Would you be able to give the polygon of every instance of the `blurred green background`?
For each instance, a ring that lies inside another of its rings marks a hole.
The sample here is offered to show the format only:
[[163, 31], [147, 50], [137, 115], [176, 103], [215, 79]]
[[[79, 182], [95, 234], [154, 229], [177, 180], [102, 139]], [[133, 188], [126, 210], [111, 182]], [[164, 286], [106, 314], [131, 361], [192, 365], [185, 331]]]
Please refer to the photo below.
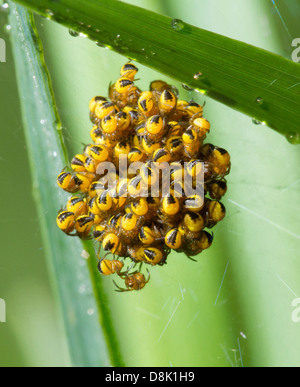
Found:
[[[176, 83], [183, 97], [206, 103], [205, 114], [213, 125], [208, 141], [228, 149], [232, 156], [233, 167], [229, 180], [229, 192], [223, 201], [229, 211], [226, 220], [217, 227], [214, 246], [199, 258], [199, 263], [193, 263], [180, 254], [172, 254], [166, 267], [152, 270], [151, 284], [139, 294], [115, 294], [110, 279], [105, 279], [115, 326], [126, 363], [130, 366], [243, 366], [300, 366], [300, 325], [292, 321], [292, 301], [300, 295], [300, 218], [299, 209], [300, 179], [299, 166], [300, 156], [299, 147], [290, 145], [284, 138], [267, 128], [253, 124], [252, 120], [195, 92], [189, 93]], [[6, 15], [0, 12], [0, 37], [7, 41], [7, 63], [0, 63], [0, 104], [1, 124], [0, 161], [2, 181], [1, 197], [2, 209], [0, 220], [2, 246], [0, 268], [0, 298], [5, 299], [7, 306], [7, 324], [0, 324], [0, 366], [69, 366], [70, 362], [62, 325], [49, 279], [34, 201], [31, 192], [31, 180], [24, 138]], [[90, 125], [87, 112], [87, 103], [92, 96], [106, 93], [108, 83], [118, 77], [120, 67], [126, 59], [81, 37], [71, 37], [66, 29], [48, 20], [35, 18], [41, 35], [68, 146], [72, 153], [80, 151], [83, 143], [88, 141]], [[291, 40], [300, 37], [300, 2], [295, 0], [240, 0], [236, 2], [225, 0], [144, 0], [127, 2], [174, 17], [203, 28], [249, 43], [290, 58], [292, 51]], [[150, 80], [162, 78], [160, 74], [140, 66], [140, 87], [147, 88]]]

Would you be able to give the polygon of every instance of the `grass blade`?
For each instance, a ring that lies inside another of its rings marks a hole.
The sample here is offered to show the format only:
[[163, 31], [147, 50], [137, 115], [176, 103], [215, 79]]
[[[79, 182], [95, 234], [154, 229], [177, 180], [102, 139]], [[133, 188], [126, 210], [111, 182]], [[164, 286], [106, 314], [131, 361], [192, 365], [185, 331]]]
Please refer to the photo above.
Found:
[[300, 83], [300, 66], [282, 57], [252, 46], [193, 26], [179, 21], [174, 23], [170, 18], [115, 0], [101, 0], [79, 1], [65, 0], [55, 2], [48, 0], [17, 0], [35, 11], [68, 27], [86, 34], [89, 38], [109, 47], [122, 54], [174, 78], [237, 110], [249, 115], [257, 121], [265, 124], [286, 136], [294, 143], [300, 143], [300, 99], [299, 95]]
[[[83, 247], [77, 238], [71, 241], [56, 229], [55, 220], [59, 206], [66, 201], [65, 195], [58, 190], [55, 183], [57, 173], [67, 162], [67, 156], [61, 134], [61, 125], [56, 108], [49, 76], [44, 63], [43, 52], [35, 27], [32, 15], [19, 6], [10, 3], [11, 9], [9, 19], [12, 30], [12, 41], [25, 131], [32, 172], [34, 197], [37, 203], [45, 246], [52, 274], [52, 282], [56, 282], [58, 297], [61, 302], [62, 312], [69, 344], [71, 358], [75, 366], [95, 366], [122, 365], [110, 318], [109, 311], [105, 305], [105, 298], [99, 278], [96, 285], [92, 245], [84, 243], [84, 248], [92, 255], [87, 262], [79, 262], [76, 258]], [[103, 332], [98, 319], [102, 320]]]
[[[275, 133], [253, 125], [249, 119], [218, 103], [210, 100], [205, 110], [208, 117], [218, 130], [212, 132], [209, 141], [225, 147], [232, 154], [233, 168], [230, 177], [230, 189], [224, 203], [228, 210], [228, 216], [217, 232], [214, 247], [195, 264], [179, 254], [173, 254], [164, 270], [157, 270], [152, 277], [151, 285], [138, 294], [117, 295], [109, 277], [103, 280], [111, 290], [107, 292], [111, 312], [114, 316], [114, 323], [126, 365], [157, 366], [241, 365], [250, 366], [299, 365], [300, 332], [291, 317], [293, 298], [300, 295], [297, 287], [299, 275], [299, 238], [296, 237], [299, 223], [299, 214], [294, 209], [299, 197], [299, 153], [297, 147], [290, 147]], [[124, 63], [122, 57], [109, 50], [101, 49], [87, 39], [70, 37], [67, 30], [58, 24], [42, 19], [36, 18], [47, 32], [44, 46], [48, 56], [47, 60], [64, 126], [72, 129], [66, 133], [74, 150], [82, 148], [81, 142], [88, 138], [90, 123], [86, 111], [89, 98], [98, 93], [105, 96], [108, 81], [116, 79], [120, 66]], [[260, 28], [258, 32], [251, 27], [257, 23], [257, 17], [266, 18], [261, 2], [246, 3], [237, 10], [235, 25], [228, 22], [236, 10], [235, 5], [216, 1], [207, 0], [200, 3], [195, 0], [174, 9], [170, 12], [200, 26], [208, 20], [207, 29], [212, 30], [217, 26], [227, 36], [234, 30], [236, 36], [253, 41], [252, 35], [258, 36], [257, 44], [276, 49], [274, 28], [265, 40]], [[153, 72], [140, 66], [141, 81], [145, 87], [154, 79]], [[189, 92], [197, 100], [206, 98]], [[182, 2], [172, 0], [172, 6]], [[213, 21], [207, 15], [214, 15]]]

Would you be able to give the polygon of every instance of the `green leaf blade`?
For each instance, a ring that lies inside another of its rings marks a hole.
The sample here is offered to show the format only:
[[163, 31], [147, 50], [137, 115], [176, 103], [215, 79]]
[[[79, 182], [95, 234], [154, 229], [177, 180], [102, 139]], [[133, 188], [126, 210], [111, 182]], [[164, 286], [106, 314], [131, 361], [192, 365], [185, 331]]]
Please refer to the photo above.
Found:
[[[54, 285], [60, 305], [73, 366], [100, 366], [123, 365], [114, 336], [114, 330], [110, 320], [110, 315], [104, 304], [105, 295], [100, 283], [94, 287], [95, 278], [97, 273], [93, 269], [91, 277], [91, 267], [95, 265], [95, 258], [92, 246], [88, 243], [82, 245], [78, 238], [71, 240], [57, 229], [55, 219], [59, 209], [65, 202], [67, 195], [61, 192], [55, 183], [57, 174], [66, 164], [67, 154], [62, 141], [61, 126], [54, 100], [50, 80], [44, 64], [42, 48], [39, 41], [31, 15], [21, 7], [10, 3], [10, 12], [9, 21], [12, 27], [12, 39], [26, 139], [32, 172], [33, 186], [33, 193], [37, 204], [45, 247], [51, 274], [51, 281]], [[79, 253], [84, 249], [89, 251], [90, 257], [87, 262], [78, 260]], [[103, 331], [100, 323], [104, 318]], [[110, 347], [113, 342], [114, 348]]]
[[172, 28], [172, 19], [119, 1], [111, 0], [92, 0], [88, 2], [81, 0], [74, 2], [70, 0], [64, 0], [54, 3], [48, 0], [17, 0], [22, 4], [32, 7], [35, 11], [68, 27], [86, 34], [89, 38], [113, 49], [123, 55], [170, 76], [200, 91], [208, 96], [252, 117], [286, 136], [293, 134], [300, 137], [300, 66], [287, 59], [247, 44], [183, 23], [183, 27], [180, 31]]

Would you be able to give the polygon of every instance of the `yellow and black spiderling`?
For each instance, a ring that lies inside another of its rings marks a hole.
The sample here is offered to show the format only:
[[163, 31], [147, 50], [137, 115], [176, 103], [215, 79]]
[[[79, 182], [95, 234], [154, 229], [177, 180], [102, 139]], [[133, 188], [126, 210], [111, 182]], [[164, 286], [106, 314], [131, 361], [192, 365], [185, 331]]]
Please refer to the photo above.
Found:
[[120, 71], [121, 77], [125, 77], [129, 79], [134, 80], [134, 78], [138, 71], [138, 68], [133, 64], [129, 62], [130, 63], [126, 63], [121, 69], [121, 73]]
[[226, 194], [227, 190], [227, 183], [225, 179], [221, 179], [223, 180], [216, 180], [209, 183], [208, 182], [207, 188], [209, 192], [210, 197], [213, 199], [219, 200]]
[[78, 217], [75, 222], [75, 227], [79, 236], [83, 239], [88, 239], [90, 232], [94, 224], [94, 218], [88, 215], [82, 215]]
[[85, 155], [77, 155], [72, 159], [71, 164], [71, 166], [73, 170], [73, 171], [78, 172], [84, 172], [86, 171], [85, 164], [85, 159], [86, 159]]
[[169, 216], [170, 217], [174, 216], [178, 214], [180, 210], [180, 203], [179, 199], [172, 194], [169, 194], [169, 195], [163, 198], [162, 203], [161, 209], [163, 214], [168, 217]]
[[110, 194], [108, 190], [104, 191], [103, 192], [100, 196], [99, 196], [96, 198], [98, 207], [101, 212], [106, 212], [107, 214], [111, 214], [112, 209], [113, 211], [114, 204], [113, 199]]
[[104, 251], [109, 251], [113, 253], [113, 254], [117, 252], [121, 247], [121, 243], [120, 240], [116, 234], [111, 233], [107, 235], [106, 235], [103, 240], [102, 242]]
[[131, 273], [133, 274], [120, 275], [121, 278], [125, 279], [125, 284], [126, 288], [122, 288], [118, 285], [115, 282], [115, 284], [117, 288], [116, 292], [121, 292], [134, 291], [132, 290], [138, 291], [144, 288], [147, 283], [149, 282], [150, 278], [150, 273], [149, 275], [147, 281], [143, 273], [137, 272]]
[[101, 274], [105, 275], [109, 275], [117, 273], [119, 275], [124, 266], [124, 263], [119, 260], [115, 260], [101, 259], [98, 264], [98, 269]]
[[72, 196], [67, 203], [66, 208], [67, 211], [70, 212], [74, 213], [75, 216], [79, 216], [85, 214], [86, 214], [87, 211], [86, 198], [82, 198], [78, 196]]
[[67, 234], [69, 234], [74, 230], [75, 226], [75, 215], [73, 212], [67, 211], [63, 211], [59, 213], [57, 217], [57, 224], [60, 229]]
[[164, 162], [169, 163], [171, 159], [171, 155], [169, 151], [168, 150], [164, 148], [159, 148], [161, 149], [156, 150], [153, 155], [153, 161], [156, 162], [160, 163]]
[[149, 117], [158, 113], [158, 108], [153, 93], [149, 91], [142, 93], [138, 101], [138, 107], [140, 111], [145, 117]]
[[60, 188], [67, 192], [74, 193], [74, 192], [79, 191], [79, 187], [75, 178], [73, 174], [69, 172], [63, 172], [61, 173], [60, 173], [57, 179], [57, 183]]
[[171, 91], [166, 89], [166, 90], [163, 91], [160, 97], [159, 104], [159, 108], [161, 113], [166, 114], [170, 113], [173, 109], [175, 109], [177, 102], [177, 98], [175, 94]]
[[145, 245], [150, 245], [154, 243], [156, 239], [155, 234], [155, 233], [151, 228], [147, 226], [144, 226], [140, 229], [139, 234], [139, 238], [141, 242]]
[[144, 262], [145, 262], [152, 265], [153, 266], [164, 263], [164, 258], [165, 260], [164, 253], [161, 249], [153, 247], [145, 247], [144, 250], [143, 254], [143, 258]]
[[183, 237], [179, 230], [177, 229], [172, 229], [166, 234], [165, 239], [165, 243], [168, 247], [172, 249], [177, 250], [181, 248], [183, 243]]
[[137, 162], [141, 162], [146, 160], [146, 155], [145, 153], [140, 147], [136, 146], [132, 148], [131, 148], [129, 153], [128, 156], [128, 161], [131, 163]]
[[176, 89], [164, 81], [158, 80], [151, 82], [149, 90], [141, 91], [136, 84], [137, 66], [129, 61], [121, 69], [119, 78], [109, 86], [108, 96], [95, 96], [89, 102], [89, 111], [92, 127], [88, 129], [92, 143], [86, 145], [81, 153], [77, 154], [58, 176], [57, 183], [60, 188], [72, 194], [65, 206], [58, 214], [56, 221], [58, 228], [66, 234], [84, 239], [94, 239], [98, 253], [98, 270], [103, 276], [115, 275], [123, 282], [124, 286], [115, 282], [117, 292], [139, 291], [143, 289], [150, 280], [149, 270], [154, 266], [165, 266], [171, 251], [183, 253], [188, 257], [194, 257], [211, 247], [215, 235], [210, 231], [226, 216], [226, 209], [221, 201], [228, 189], [226, 178], [231, 168], [231, 159], [227, 150], [206, 142], [206, 138], [211, 130], [211, 124], [203, 115], [203, 106], [193, 101], [180, 100]]
[[84, 194], [88, 192], [91, 184], [96, 178], [96, 175], [92, 173], [87, 173], [83, 172], [85, 173], [77, 173], [74, 178], [76, 185], [77, 186], [79, 191]]
[[95, 111], [95, 120], [92, 122], [98, 123], [99, 121], [99, 120], [103, 119], [108, 116], [112, 114], [117, 112], [119, 110], [115, 104], [111, 102], [104, 102], [103, 104], [97, 105], [96, 104]]

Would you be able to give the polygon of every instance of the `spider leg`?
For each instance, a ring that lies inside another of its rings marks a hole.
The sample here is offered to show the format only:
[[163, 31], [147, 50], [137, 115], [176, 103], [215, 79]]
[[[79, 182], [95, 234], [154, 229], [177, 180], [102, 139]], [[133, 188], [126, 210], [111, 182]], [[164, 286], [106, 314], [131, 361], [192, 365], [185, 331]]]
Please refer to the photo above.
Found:
[[110, 252], [109, 252], [108, 251], [102, 259], [107, 259], [105, 258], [111, 254]]
[[72, 237], [77, 237], [78, 236], [76, 232], [75, 234], [68, 233], [65, 234]]
[[186, 253], [186, 257], [192, 261], [195, 262], [196, 262], [198, 261], [192, 258], [192, 257], [187, 254]]
[[113, 279], [113, 282], [117, 289], [114, 290], [117, 292], [126, 292], [131, 291], [131, 289], [127, 289], [121, 288]]
[[99, 246], [97, 256], [100, 256], [101, 247], [101, 243], [99, 243]]
[[122, 272], [117, 273], [120, 277], [121, 278], [123, 279], [127, 277], [129, 272], [130, 272], [130, 270], [137, 264], [133, 262], [131, 266], [126, 270]]
[[146, 285], [150, 280], [150, 278], [151, 276], [149, 271], [147, 267], [148, 278], [146, 282]]

